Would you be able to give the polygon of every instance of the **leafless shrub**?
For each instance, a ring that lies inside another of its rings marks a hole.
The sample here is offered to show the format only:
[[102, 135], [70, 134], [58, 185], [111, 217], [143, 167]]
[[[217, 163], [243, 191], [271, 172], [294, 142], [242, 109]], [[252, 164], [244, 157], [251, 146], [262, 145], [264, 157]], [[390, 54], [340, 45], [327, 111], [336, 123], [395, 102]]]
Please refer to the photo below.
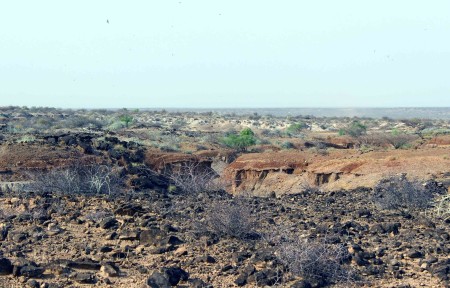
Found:
[[387, 144], [386, 138], [384, 133], [371, 133], [373, 134], [369, 134], [363, 135], [356, 139], [354, 140], [356, 141], [358, 146], [360, 147], [364, 146], [369, 147], [373, 146], [378, 147], [385, 147]]
[[86, 179], [88, 187], [88, 191], [92, 191], [95, 194], [107, 194], [111, 195], [113, 189], [117, 187], [120, 183], [120, 178], [117, 171], [115, 171], [112, 167], [105, 165], [90, 165], [92, 166], [87, 166], [84, 175]]
[[396, 149], [402, 148], [408, 146], [406, 145], [412, 142], [412, 141], [417, 139], [418, 137], [414, 135], [406, 134], [390, 134], [385, 135], [385, 140], [390, 144]]
[[374, 133], [361, 136], [356, 139], [358, 146], [363, 147], [361, 146], [376, 147], [389, 147], [390, 145], [396, 149], [406, 147], [410, 143], [418, 138], [418, 136], [404, 133], [395, 132], [393, 133]]
[[344, 245], [327, 243], [326, 239], [303, 239], [295, 235], [288, 234], [284, 234], [277, 240], [276, 247], [276, 253], [279, 259], [287, 268], [289, 272], [296, 276], [300, 276], [304, 279], [311, 282], [320, 283], [323, 285], [330, 284], [335, 284], [350, 283], [355, 280], [355, 274], [349, 266], [344, 264], [350, 259], [347, 250]]
[[450, 218], [450, 194], [445, 194], [438, 197], [434, 204], [433, 214], [447, 222]]
[[48, 172], [34, 173], [33, 178], [34, 181], [27, 187], [27, 190], [40, 194], [47, 193], [51, 193], [63, 195], [66, 194], [109, 194], [114, 193], [115, 189], [119, 189], [122, 181], [117, 170], [107, 165], [89, 165], [87, 166], [77, 165], [63, 168], [56, 168], [49, 171]]
[[257, 234], [255, 230], [256, 222], [248, 207], [245, 203], [243, 199], [234, 199], [229, 202], [223, 201], [218, 201], [211, 204], [206, 213], [205, 221], [203, 229], [220, 237], [230, 237], [240, 239], [254, 238]]
[[398, 177], [391, 177], [381, 180], [374, 188], [375, 195], [374, 198], [375, 203], [382, 209], [413, 209], [426, 208], [430, 205], [433, 198], [432, 192], [427, 190], [420, 182], [408, 180], [404, 174]]
[[105, 127], [106, 123], [101, 121], [94, 118], [87, 117], [83, 116], [73, 116], [68, 118], [61, 123], [64, 127], [73, 128], [78, 128], [87, 127], [101, 129], [104, 125]]
[[178, 167], [174, 167], [165, 173], [175, 186], [179, 188], [183, 193], [190, 194], [196, 194], [201, 192], [216, 191], [221, 188], [215, 180], [218, 176], [216, 172], [211, 168], [207, 166], [203, 163], [194, 161], [190, 161], [183, 163]]

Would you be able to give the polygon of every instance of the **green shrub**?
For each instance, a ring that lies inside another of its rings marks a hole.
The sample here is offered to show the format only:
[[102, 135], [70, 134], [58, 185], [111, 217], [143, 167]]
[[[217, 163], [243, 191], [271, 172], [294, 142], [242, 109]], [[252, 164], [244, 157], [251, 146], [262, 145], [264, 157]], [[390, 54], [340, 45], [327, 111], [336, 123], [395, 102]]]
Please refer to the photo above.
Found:
[[290, 125], [286, 130], [286, 133], [289, 135], [294, 135], [298, 134], [303, 130], [308, 128], [308, 126], [307, 124], [303, 122], [298, 122], [300, 123], [295, 123]]
[[396, 149], [404, 148], [408, 148], [408, 147], [412, 141], [417, 139], [417, 136], [413, 135], [407, 134], [396, 129], [395, 129], [391, 132], [390, 136], [388, 133], [385, 137], [386, 142], [390, 144]]
[[255, 135], [253, 131], [249, 128], [245, 128], [240, 132], [240, 136], [253, 136]]
[[108, 130], [112, 130], [113, 131], [121, 129], [125, 127], [123, 122], [119, 121], [116, 121], [112, 123], [107, 127]]
[[294, 149], [295, 147], [295, 146], [292, 142], [286, 141], [284, 142], [279, 146], [283, 149]]
[[250, 128], [246, 128], [241, 131], [239, 135], [233, 134], [223, 138], [222, 141], [223, 144], [231, 148], [243, 151], [249, 146], [255, 145], [256, 143], [256, 138], [254, 137], [254, 133]]
[[120, 121], [124, 123], [126, 128], [128, 128], [130, 123], [132, 123], [133, 119], [133, 117], [127, 114], [123, 114], [125, 115], [120, 116]]
[[348, 125], [345, 129], [341, 129], [339, 130], [339, 134], [340, 136], [344, 135], [348, 135], [352, 137], [356, 138], [360, 136], [365, 135], [367, 131], [367, 127], [358, 121], [354, 121]]

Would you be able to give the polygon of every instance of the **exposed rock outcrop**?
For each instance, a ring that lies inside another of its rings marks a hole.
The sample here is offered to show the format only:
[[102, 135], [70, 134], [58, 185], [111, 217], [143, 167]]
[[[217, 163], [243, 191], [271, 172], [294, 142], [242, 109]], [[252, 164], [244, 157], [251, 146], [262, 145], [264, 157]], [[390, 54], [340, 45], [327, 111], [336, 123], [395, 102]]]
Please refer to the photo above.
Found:
[[324, 190], [353, 189], [360, 187], [371, 188], [381, 179], [393, 174], [406, 173], [410, 177], [422, 180], [434, 179], [443, 183], [448, 183], [450, 162], [447, 148], [436, 148], [427, 150], [398, 150], [371, 152], [362, 154], [356, 150], [333, 151], [327, 155], [319, 155], [301, 151], [289, 151], [258, 153], [243, 155], [227, 167], [223, 177], [229, 182], [229, 190], [233, 193], [251, 192], [256, 195], [268, 195], [273, 192], [278, 194], [293, 193], [298, 193], [307, 186], [317, 186]]

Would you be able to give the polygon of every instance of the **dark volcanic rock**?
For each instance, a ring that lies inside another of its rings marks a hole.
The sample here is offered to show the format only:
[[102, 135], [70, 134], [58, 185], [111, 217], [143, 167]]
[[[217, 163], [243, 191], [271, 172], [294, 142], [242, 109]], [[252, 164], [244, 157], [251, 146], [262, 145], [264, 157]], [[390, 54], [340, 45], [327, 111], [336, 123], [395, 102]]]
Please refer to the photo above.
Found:
[[147, 280], [147, 285], [152, 288], [170, 288], [171, 286], [170, 282], [169, 281], [162, 273], [155, 271]]
[[96, 261], [89, 259], [79, 259], [81, 260], [73, 261], [72, 261], [68, 263], [68, 267], [76, 269], [93, 270], [99, 270], [101, 267], [100, 263]]
[[169, 267], [165, 268], [160, 269], [167, 278], [172, 286], [176, 286], [181, 280], [185, 281], [189, 279], [189, 273], [178, 267]]
[[100, 227], [104, 229], [118, 228], [118, 222], [115, 218], [111, 217], [108, 217], [104, 219], [100, 222]]
[[139, 232], [137, 231], [133, 231], [127, 230], [120, 233], [119, 238], [121, 240], [137, 240], [139, 237]]
[[107, 151], [108, 150], [112, 148], [113, 146], [113, 144], [109, 143], [110, 142], [100, 140], [100, 141], [97, 142], [97, 144], [96, 148], [99, 150]]
[[270, 286], [274, 285], [280, 278], [281, 280], [281, 275], [275, 271], [271, 269], [264, 269], [264, 270], [256, 272], [252, 275], [248, 277], [247, 282], [250, 283], [255, 283], [258, 287]]
[[423, 254], [419, 251], [415, 250], [411, 250], [407, 255], [408, 257], [413, 259], [416, 258], [422, 258], [423, 256]]
[[37, 278], [41, 276], [44, 273], [45, 269], [41, 267], [31, 266], [32, 265], [28, 265], [23, 267], [20, 269], [20, 275], [23, 276], [31, 278]]
[[163, 231], [159, 229], [155, 228], [147, 230], [145, 230], [141, 231], [139, 241], [140, 239], [140, 244], [146, 244], [155, 245], [160, 244], [162, 240], [166, 237], [166, 233]]
[[247, 280], [248, 276], [246, 273], [244, 273], [240, 274], [235, 280], [234, 283], [238, 286], [240, 287], [245, 285], [247, 284]]
[[77, 140], [75, 136], [73, 135], [68, 135], [64, 136], [60, 138], [64, 143], [64, 144], [69, 146], [71, 145], [75, 145], [77, 142]]
[[122, 205], [114, 211], [114, 214], [117, 215], [126, 215], [130, 216], [139, 215], [145, 214], [146, 212], [141, 205], [133, 204], [124, 204]]
[[30, 279], [26, 282], [27, 286], [27, 287], [34, 288], [40, 288], [40, 285], [38, 281], [37, 283], [37, 281], [33, 279]]
[[213, 286], [209, 285], [202, 280], [198, 278], [194, 278], [189, 280], [189, 287], [192, 288], [213, 288], [211, 287]]
[[12, 273], [13, 271], [13, 265], [12, 265], [10, 260], [6, 258], [0, 258], [0, 275], [7, 275]]
[[298, 280], [300, 281], [297, 281], [293, 284], [289, 287], [292, 288], [312, 288], [311, 284], [305, 280]]
[[97, 280], [94, 274], [90, 273], [87, 273], [83, 272], [85, 273], [77, 273], [73, 276], [73, 280], [81, 284], [94, 284], [98, 281]]

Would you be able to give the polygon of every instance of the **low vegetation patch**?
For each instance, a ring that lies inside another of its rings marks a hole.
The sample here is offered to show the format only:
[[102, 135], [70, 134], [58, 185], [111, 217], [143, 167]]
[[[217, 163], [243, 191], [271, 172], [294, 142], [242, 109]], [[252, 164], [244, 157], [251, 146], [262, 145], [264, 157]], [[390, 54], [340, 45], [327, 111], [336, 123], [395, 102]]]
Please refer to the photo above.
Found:
[[313, 283], [318, 287], [331, 284], [348, 284], [354, 280], [355, 276], [349, 265], [345, 264], [351, 259], [345, 246], [341, 244], [331, 244], [322, 239], [303, 239], [299, 237], [295, 237], [291, 234], [287, 234], [278, 241], [277, 246], [277, 255], [281, 262], [286, 266], [288, 271], [294, 275], [301, 277], [308, 282]]
[[248, 239], [258, 237], [255, 228], [257, 223], [250, 211], [249, 206], [244, 203], [242, 199], [233, 199], [232, 201], [228, 202], [221, 201], [213, 202], [208, 209], [205, 219], [204, 228], [207, 232], [212, 233], [220, 237], [228, 237], [240, 239]]
[[238, 135], [234, 134], [232, 134], [222, 139], [222, 143], [226, 146], [240, 151], [244, 151], [248, 147], [256, 144], [256, 138], [254, 133], [250, 128], [246, 128], [241, 131]]
[[35, 173], [33, 176], [33, 182], [25, 189], [28, 191], [39, 194], [49, 193], [62, 195], [69, 194], [106, 194], [110, 195], [115, 192], [121, 189], [122, 181], [118, 170], [106, 165], [92, 165], [84, 166], [76, 164], [69, 167], [61, 168], [56, 168], [46, 172]]
[[430, 207], [434, 194], [418, 181], [409, 181], [404, 175], [397, 177], [390, 177], [382, 180], [374, 187], [375, 197], [374, 199], [376, 204], [383, 209], [417, 209]]

